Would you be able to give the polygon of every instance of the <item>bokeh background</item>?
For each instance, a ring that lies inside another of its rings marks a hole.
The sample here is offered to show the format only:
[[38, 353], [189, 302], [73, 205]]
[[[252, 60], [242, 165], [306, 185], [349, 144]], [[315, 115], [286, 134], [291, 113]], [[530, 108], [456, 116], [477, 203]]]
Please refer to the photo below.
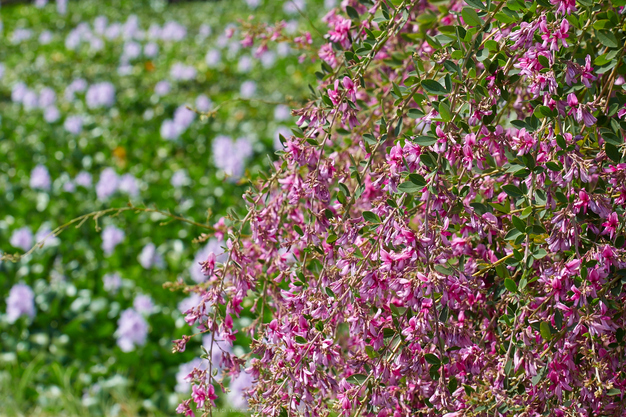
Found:
[[[295, 124], [289, 105], [306, 100], [317, 64], [302, 59], [288, 42], [273, 43], [262, 55], [242, 47], [239, 21], [286, 22], [285, 32], [295, 36], [309, 30], [336, 3], [331, 0], [250, 0], [167, 2], [163, 0], [94, 0], [2, 3], [0, 18], [0, 253], [25, 253], [52, 230], [84, 214], [131, 204], [166, 211], [202, 224], [213, 224], [231, 207], [240, 208], [248, 177], [267, 168], [281, 147], [278, 134], [288, 135]], [[210, 347], [210, 336], [194, 338], [184, 353], [173, 354], [171, 341], [194, 331], [184, 321], [182, 312], [195, 305], [197, 296], [163, 288], [164, 283], [180, 280], [190, 284], [204, 280], [198, 265], [210, 251], [221, 252], [219, 240], [195, 241], [204, 228], [152, 213], [127, 211], [116, 216], [105, 215], [68, 228], [59, 236], [46, 238], [43, 247], [15, 262], [0, 262], [0, 416], [105, 416], [174, 415], [176, 406], [191, 390], [184, 378], [200, 360], [201, 346]], [[221, 415], [247, 415], [243, 390], [250, 382], [245, 372], [235, 381], [229, 381], [231, 392], [220, 396]], [[243, 332], [232, 349], [241, 353], [247, 341]], [[241, 329], [251, 322], [243, 315], [236, 325]], [[217, 110], [212, 118], [199, 114]]]

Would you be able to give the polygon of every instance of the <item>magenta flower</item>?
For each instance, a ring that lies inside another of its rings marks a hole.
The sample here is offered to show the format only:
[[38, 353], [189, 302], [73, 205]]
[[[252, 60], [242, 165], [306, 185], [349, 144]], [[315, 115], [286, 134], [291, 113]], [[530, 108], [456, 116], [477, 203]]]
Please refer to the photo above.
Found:
[[606, 222], [602, 223], [602, 224], [605, 228], [603, 232], [601, 233], [602, 235], [609, 234], [610, 239], [613, 239], [615, 235], [616, 231], [619, 226], [619, 222], [617, 213], [613, 211], [609, 216]]

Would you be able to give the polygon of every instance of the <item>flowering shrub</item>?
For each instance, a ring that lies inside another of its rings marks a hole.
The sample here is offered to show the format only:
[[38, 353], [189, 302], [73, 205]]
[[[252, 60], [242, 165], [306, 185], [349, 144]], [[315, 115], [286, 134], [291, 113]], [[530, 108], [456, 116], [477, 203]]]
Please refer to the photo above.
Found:
[[[250, 339], [248, 355], [238, 355], [214, 345], [205, 358], [214, 358], [214, 349], [222, 350], [219, 360], [191, 372], [193, 395], [177, 407], [180, 414], [210, 413], [216, 390], [225, 377], [235, 379], [245, 372], [253, 378], [248, 404], [259, 415], [469, 416], [474, 415], [622, 415], [626, 383], [624, 346], [626, 265], [624, 208], [626, 204], [624, 124], [624, 5], [622, 0], [595, 2], [584, 0], [489, 1], [473, 0], [430, 3], [414, 0], [347, 0], [323, 19], [328, 28], [317, 54], [323, 60], [311, 101], [296, 111], [300, 130], [280, 139], [285, 147], [270, 173], [259, 176], [244, 198], [249, 207], [244, 217], [234, 212], [215, 226], [215, 238], [226, 240], [226, 260], [215, 262], [221, 251], [209, 253], [202, 267], [207, 280], [192, 288], [201, 297], [197, 306], [186, 311], [186, 321], [219, 336], [224, 343]], [[280, 26], [257, 26], [241, 41], [247, 46], [261, 49], [282, 35]], [[235, 319], [249, 310], [257, 317], [248, 327], [236, 329]], [[305, 53], [311, 49], [305, 35], [297, 46]], [[184, 350], [187, 338], [175, 341], [175, 350]]]

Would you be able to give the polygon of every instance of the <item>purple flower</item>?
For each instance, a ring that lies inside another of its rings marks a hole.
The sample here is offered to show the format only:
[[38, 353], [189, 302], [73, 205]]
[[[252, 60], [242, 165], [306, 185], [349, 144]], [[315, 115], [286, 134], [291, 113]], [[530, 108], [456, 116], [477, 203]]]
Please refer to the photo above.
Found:
[[115, 89], [112, 83], [108, 82], [102, 82], [90, 86], [86, 94], [86, 101], [88, 108], [92, 109], [104, 107], [110, 107], [114, 105], [115, 99]]
[[247, 389], [251, 387], [253, 380], [250, 374], [245, 372], [241, 372], [237, 378], [231, 379], [229, 386], [230, 391], [227, 396], [229, 403], [236, 408], [243, 410], [248, 409], [248, 403], [245, 397]]
[[33, 234], [29, 227], [25, 226], [14, 231], [10, 239], [10, 244], [15, 247], [23, 250], [24, 251], [28, 251], [33, 245]]
[[164, 267], [164, 261], [161, 255], [157, 252], [156, 247], [153, 243], [148, 243], [142, 250], [138, 258], [139, 263], [146, 269], [150, 269], [154, 267], [161, 269]]
[[189, 269], [189, 272], [192, 280], [198, 283], [205, 281], [207, 277], [205, 275], [202, 270], [201, 263], [206, 261], [209, 254], [213, 253], [217, 254], [216, 261], [222, 263], [226, 261], [227, 255], [220, 246], [224, 243], [215, 239], [210, 239], [205, 247], [197, 253], [192, 264]]
[[51, 188], [51, 179], [48, 171], [46, 167], [42, 165], [37, 165], [31, 172], [30, 183], [30, 187], [34, 189], [46, 190], [47, 191]]
[[160, 129], [160, 133], [162, 138], [168, 140], [175, 140], [181, 135], [182, 131], [178, 125], [171, 119], [167, 119], [163, 121]]
[[212, 101], [205, 95], [199, 95], [196, 100], [195, 105], [196, 105], [196, 109], [201, 112], [208, 112], [212, 107]]
[[185, 27], [174, 21], [168, 21], [163, 27], [160, 32], [160, 36], [162, 40], [167, 41], [174, 41], [178, 42], [183, 40], [186, 36], [187, 30]]
[[159, 48], [157, 44], [153, 42], [150, 42], [145, 45], [144, 46], [143, 52], [146, 57], [152, 58], [157, 56], [159, 51]]
[[213, 49], [208, 51], [206, 55], [205, 60], [206, 65], [210, 68], [216, 68], [219, 64], [221, 60], [221, 55], [220, 51], [216, 49]]
[[13, 86], [11, 94], [11, 100], [15, 103], [22, 103], [25, 94], [29, 91], [25, 83], [21, 82], [18, 82]]
[[186, 171], [181, 169], [181, 170], [176, 171], [172, 176], [171, 181], [171, 185], [176, 188], [182, 187], [183, 186], [187, 184], [189, 180], [187, 176]]
[[96, 186], [96, 192], [98, 199], [103, 200], [108, 198], [117, 191], [119, 184], [119, 179], [114, 169], [112, 168], [105, 168], [102, 172], [99, 180]]
[[75, 178], [75, 183], [80, 186], [87, 188], [91, 187], [92, 183], [92, 176], [89, 172], [81, 171]]
[[240, 88], [240, 96], [245, 99], [250, 98], [254, 96], [256, 92], [256, 83], [253, 81], [248, 80], [248, 81], [243, 82]]
[[199, 358], [194, 358], [191, 362], [185, 363], [180, 365], [178, 372], [176, 374], [176, 379], [177, 383], [175, 387], [175, 391], [179, 393], [189, 393], [191, 386], [190, 381], [188, 377], [191, 372], [195, 369], [205, 370], [208, 369], [208, 363]]
[[279, 105], [275, 107], [274, 112], [274, 119], [277, 121], [281, 121], [290, 120], [291, 118], [291, 112], [289, 107], [285, 105]]
[[31, 319], [35, 317], [35, 313], [34, 294], [31, 288], [25, 284], [15, 284], [11, 289], [8, 297], [6, 301], [7, 305], [6, 315], [8, 323], [14, 323], [20, 316], [25, 315]]
[[164, 96], [168, 94], [171, 90], [171, 84], [167, 81], [164, 80], [157, 83], [154, 90], [156, 95], [160, 96]]
[[24, 93], [24, 95], [22, 99], [22, 103], [24, 107], [25, 110], [29, 111], [35, 109], [39, 107], [38, 95], [33, 91], [27, 89]]
[[140, 294], [135, 297], [133, 304], [133, 308], [138, 312], [142, 314], [149, 315], [154, 311], [154, 305], [151, 297], [147, 295]]
[[67, 12], [67, 6], [68, 0], [57, 0], [57, 12], [62, 15], [65, 15]]
[[205, 24], [202, 24], [199, 29], [199, 38], [202, 42], [204, 40], [212, 34], [212, 30], [211, 27]]
[[241, 56], [239, 60], [237, 70], [241, 73], [246, 73], [250, 71], [252, 69], [253, 63], [252, 59], [248, 56]]
[[174, 114], [174, 118], [173, 119], [174, 123], [178, 125], [183, 131], [186, 130], [195, 118], [195, 113], [191, 110], [186, 107], [187, 106], [182, 105], [177, 108]]
[[196, 69], [194, 67], [185, 65], [177, 61], [171, 68], [170, 72], [170, 76], [175, 80], [179, 80], [186, 81], [191, 80], [195, 78], [197, 73]]
[[296, 14], [304, 10], [306, 6], [306, 1], [304, 0], [291, 0], [284, 3], [283, 8], [284, 12], [288, 14]]
[[45, 45], [49, 44], [52, 40], [53, 38], [53, 34], [52, 32], [48, 30], [43, 30], [45, 31], [42, 31], [38, 39], [38, 40], [41, 45]]
[[122, 285], [122, 279], [118, 273], [112, 273], [103, 275], [103, 286], [106, 291], [114, 295]]
[[65, 192], [74, 193], [76, 189], [75, 183], [73, 181], [69, 180], [63, 184], [63, 189]]
[[83, 124], [83, 120], [81, 116], [69, 116], [71, 117], [67, 117], [64, 123], [64, 129], [68, 132], [72, 134], [77, 135], [81, 133], [82, 132]]
[[30, 39], [32, 36], [32, 31], [28, 29], [23, 28], [19, 28], [14, 30], [14, 31], [11, 35], [10, 39], [13, 44], [17, 44], [25, 41]]
[[124, 240], [125, 236], [124, 231], [120, 229], [113, 225], [109, 225], [104, 228], [102, 234], [102, 249], [104, 252], [105, 256], [110, 256], [113, 252], [116, 246]]
[[86, 90], [87, 86], [87, 82], [83, 79], [79, 79], [73, 80], [66, 88], [64, 92], [64, 97], [66, 101], [73, 101], [75, 97], [75, 92], [82, 92]]
[[148, 331], [148, 324], [142, 315], [134, 309], [130, 308], [123, 311], [118, 321], [118, 328], [116, 332], [117, 340], [118, 345], [123, 352], [129, 352], [135, 349], [135, 346], [143, 346], [146, 342]]
[[3, 77], [5, 72], [5, 68], [4, 64], [0, 63], [0, 81]]
[[138, 58], [141, 54], [142, 49], [141, 45], [136, 42], [131, 41], [124, 44], [122, 56], [123, 61], [124, 60], [132, 60]]
[[119, 181], [118, 187], [119, 191], [123, 192], [127, 194], [132, 197], [137, 197], [139, 194], [139, 184], [136, 178], [131, 174], [127, 173], [122, 176]]
[[40, 91], [38, 103], [41, 108], [46, 108], [51, 106], [55, 104], [56, 100], [56, 94], [53, 89], [52, 89], [48, 87], [45, 87]]
[[275, 151], [276, 150], [280, 150], [284, 149], [284, 147], [280, 139], [280, 135], [281, 135], [286, 139], [293, 135], [292, 134], [291, 130], [284, 126], [279, 126], [276, 130], [274, 136], [274, 140], [273, 142]]
[[275, 53], [271, 51], [264, 51], [259, 58], [264, 68], [269, 68], [273, 67], [276, 61], [277, 57], [276, 53]]
[[183, 314], [189, 310], [198, 306], [202, 302], [202, 298], [198, 293], [192, 292], [188, 297], [180, 301], [177, 306], [179, 311]]
[[43, 225], [37, 232], [34, 239], [37, 244], [41, 243], [43, 248], [47, 247], [56, 246], [60, 244], [60, 239], [52, 233], [52, 229], [47, 225]]
[[219, 136], [214, 139], [212, 144], [213, 156], [213, 161], [216, 167], [224, 171], [229, 176], [236, 180], [240, 178], [243, 174], [245, 166], [245, 160], [252, 155], [252, 147], [249, 141], [245, 138], [241, 138], [234, 141], [230, 138], [225, 136]]
[[51, 106], [44, 109], [44, 120], [48, 123], [53, 123], [59, 120], [61, 115], [60, 116], [60, 112], [56, 106]]

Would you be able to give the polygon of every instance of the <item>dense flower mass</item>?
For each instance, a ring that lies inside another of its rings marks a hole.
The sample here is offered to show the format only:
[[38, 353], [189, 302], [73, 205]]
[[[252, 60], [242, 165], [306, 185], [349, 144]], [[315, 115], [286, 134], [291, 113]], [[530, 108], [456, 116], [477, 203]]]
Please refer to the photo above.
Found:
[[[323, 60], [312, 100], [294, 111], [300, 130], [279, 139], [283, 148], [271, 174], [260, 176], [244, 198], [249, 207], [244, 217], [232, 213], [214, 225], [216, 239], [224, 239], [228, 257], [217, 261], [214, 253], [206, 253], [194, 287], [197, 305], [185, 311], [187, 322], [229, 343], [250, 336], [250, 358], [224, 350], [217, 361], [209, 350], [209, 367], [198, 367], [187, 375], [194, 391], [177, 409], [182, 414], [211, 410], [212, 388], [221, 384], [221, 375], [237, 380], [244, 371], [252, 378], [247, 403], [257, 415], [469, 416], [474, 415], [622, 415], [626, 392], [625, 353], [626, 250], [625, 243], [626, 172], [623, 109], [623, 4], [568, 1], [510, 2], [453, 1], [435, 5], [413, 0], [384, 1], [348, 0], [323, 19], [328, 27], [324, 44], [311, 53]], [[242, 46], [262, 48], [281, 37], [283, 27], [252, 27], [243, 35]], [[225, 137], [214, 140], [215, 165], [237, 177], [228, 155], [241, 154], [236, 143]], [[245, 308], [258, 318], [243, 329], [233, 324]], [[301, 47], [312, 43], [304, 33], [293, 42]], [[184, 350], [187, 339], [175, 341], [175, 350]]]

